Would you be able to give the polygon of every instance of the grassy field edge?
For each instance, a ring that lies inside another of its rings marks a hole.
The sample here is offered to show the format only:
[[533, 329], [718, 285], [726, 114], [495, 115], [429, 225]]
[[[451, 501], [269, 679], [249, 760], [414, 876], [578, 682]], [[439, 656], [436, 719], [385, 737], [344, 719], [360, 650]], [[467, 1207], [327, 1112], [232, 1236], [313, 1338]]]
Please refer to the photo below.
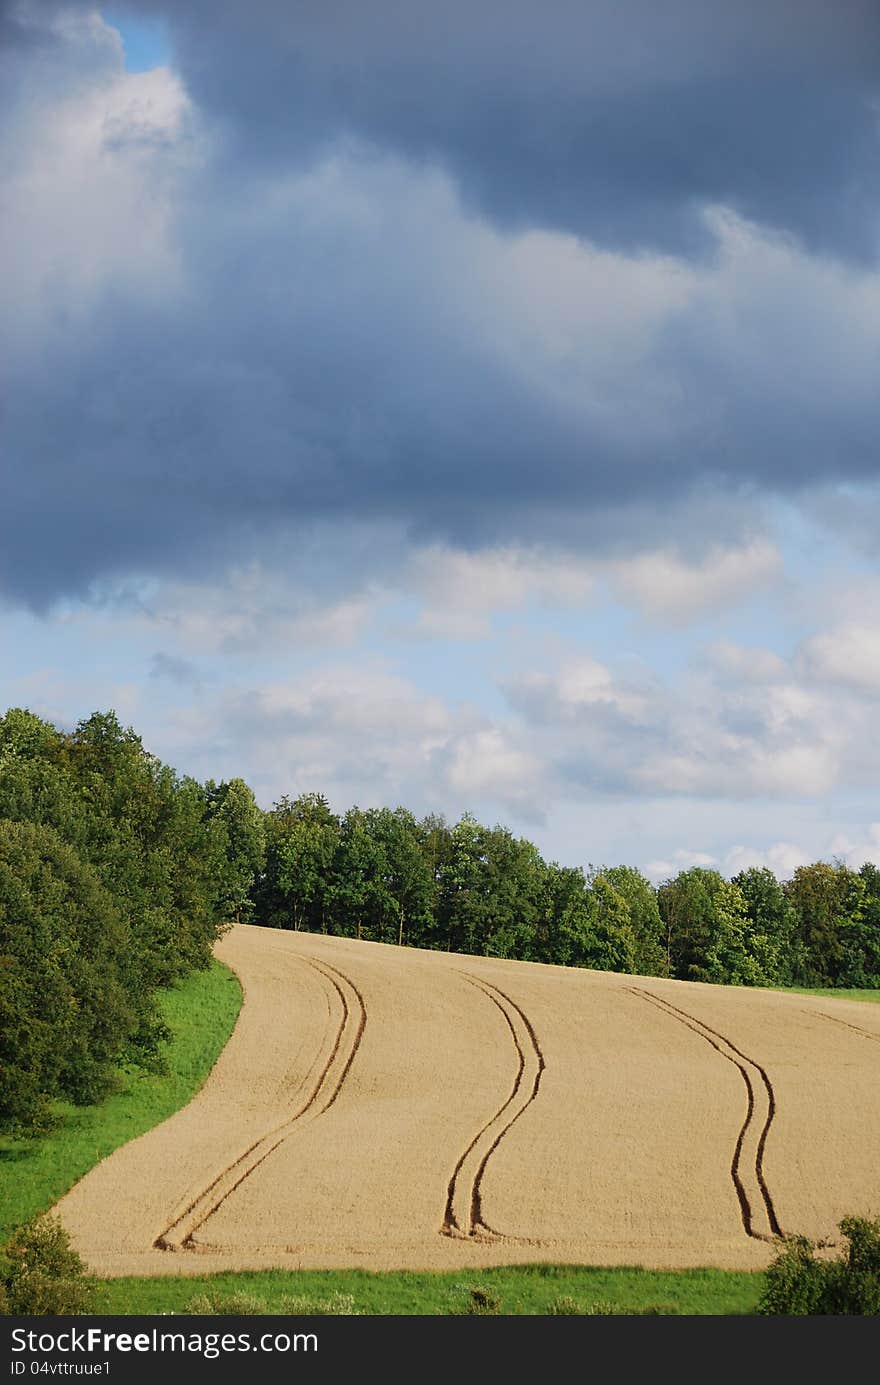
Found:
[[694, 1315], [753, 1315], [766, 1278], [762, 1272], [704, 1269], [659, 1271], [635, 1267], [603, 1267], [540, 1264], [498, 1267], [473, 1271], [373, 1272], [363, 1270], [226, 1272], [197, 1276], [116, 1279], [100, 1281], [93, 1311], [114, 1314], [182, 1314], [206, 1311], [206, 1299], [216, 1312], [286, 1314], [444, 1315], [480, 1311], [508, 1315], [547, 1315], [552, 1313]]
[[11, 1229], [50, 1207], [95, 1165], [117, 1148], [153, 1128], [188, 1103], [203, 1084], [233, 1031], [242, 1003], [241, 985], [231, 969], [215, 959], [205, 971], [196, 973], [159, 995], [159, 1008], [173, 1035], [163, 1049], [164, 1073], [148, 1073], [133, 1067], [120, 1070], [118, 1089], [96, 1106], [77, 1107], [67, 1103], [56, 1104], [59, 1126], [46, 1137], [35, 1140], [0, 1139], [0, 1240], [5, 1239]]
[[849, 1000], [872, 1003], [880, 1003], [880, 989], [813, 988], [797, 987], [787, 987], [783, 988], [775, 988], [784, 992], [816, 997]]

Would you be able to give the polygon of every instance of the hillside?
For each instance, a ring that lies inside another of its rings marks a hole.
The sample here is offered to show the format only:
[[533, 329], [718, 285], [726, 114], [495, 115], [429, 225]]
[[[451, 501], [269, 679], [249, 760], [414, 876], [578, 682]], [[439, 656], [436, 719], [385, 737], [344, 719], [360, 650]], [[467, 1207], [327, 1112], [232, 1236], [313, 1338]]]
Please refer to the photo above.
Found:
[[57, 1209], [89, 1266], [106, 1275], [285, 1267], [445, 1268], [537, 1261], [758, 1268], [769, 1262], [775, 1232], [834, 1238], [841, 1215], [880, 1211], [880, 1012], [853, 1002], [423, 951], [309, 934], [235, 926], [215, 951], [241, 978], [245, 1000], [235, 1032], [202, 1090], [185, 1109], [97, 1165], [59, 1204]]

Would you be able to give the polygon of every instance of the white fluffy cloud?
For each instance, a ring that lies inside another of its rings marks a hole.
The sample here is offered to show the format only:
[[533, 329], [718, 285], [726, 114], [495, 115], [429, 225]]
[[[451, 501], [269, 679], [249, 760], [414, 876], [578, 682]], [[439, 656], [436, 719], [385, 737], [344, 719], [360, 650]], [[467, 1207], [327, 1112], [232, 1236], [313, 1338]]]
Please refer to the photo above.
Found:
[[456, 739], [447, 772], [449, 785], [465, 801], [494, 801], [514, 810], [526, 821], [542, 820], [544, 813], [541, 804], [546, 768], [521, 742], [521, 736], [508, 737], [501, 727], [488, 727]]
[[511, 703], [521, 716], [532, 746], [554, 764], [559, 778], [618, 792], [741, 800], [797, 796], [810, 799], [873, 783], [880, 770], [880, 752], [873, 731], [875, 707], [858, 687], [846, 691], [805, 674], [799, 652], [787, 660], [767, 650], [753, 651], [726, 640], [674, 677], [645, 673], [637, 680], [617, 673], [610, 665], [586, 658], [561, 662], [555, 671], [523, 673], [505, 685]]
[[712, 643], [705, 651], [706, 663], [715, 668], [720, 676], [740, 682], [769, 685], [786, 677], [787, 669], [785, 660], [772, 650], [755, 646], [743, 646], [729, 640], [720, 640]]
[[839, 628], [823, 632], [806, 639], [800, 651], [800, 659], [806, 676], [818, 680], [842, 684], [867, 693], [880, 694], [880, 628], [876, 625], [846, 623]]
[[[731, 848], [723, 858], [724, 874], [733, 875], [753, 867], [767, 867], [780, 879], [789, 879], [798, 867], [809, 863], [815, 858], [809, 851], [788, 841], [780, 841], [763, 848], [758, 848], [739, 845]], [[823, 857], [829, 854], [829, 848], [823, 848]], [[860, 866], [865, 858], [857, 862]], [[830, 854], [834, 854], [831, 846]]]
[[[0, 233], [3, 290], [7, 315], [15, 319], [17, 348], [38, 351], [70, 324], [87, 333], [95, 306], [110, 293], [168, 301], [184, 288], [183, 266], [173, 230], [184, 176], [193, 169], [194, 147], [186, 132], [193, 110], [178, 77], [166, 67], [138, 74], [124, 72], [118, 34], [96, 15], [70, 13], [58, 15], [51, 26], [64, 41], [66, 61], [47, 59], [42, 79], [52, 84], [54, 100], [40, 99], [39, 80], [24, 96], [7, 127], [2, 176], [3, 198], [15, 215], [4, 216]], [[87, 63], [88, 79], [76, 70], [79, 59]]]
[[673, 853], [670, 859], [649, 861], [643, 867], [645, 873], [652, 882], [658, 883], [672, 877], [683, 871], [698, 867], [717, 868], [718, 860], [710, 854], [681, 848]]
[[490, 632], [491, 618], [532, 604], [587, 612], [596, 605], [602, 589], [609, 590], [622, 605], [638, 612], [646, 620], [657, 625], [684, 625], [736, 606], [756, 595], [777, 589], [783, 574], [783, 558], [777, 546], [768, 538], [754, 538], [743, 542], [715, 543], [688, 557], [675, 545], [657, 549], [647, 544], [624, 560], [606, 558], [592, 553], [581, 556], [513, 545], [468, 551], [435, 544], [417, 551], [411, 559], [408, 577], [421, 606], [414, 631], [424, 636], [480, 639]]
[[589, 603], [596, 584], [596, 565], [585, 559], [507, 546], [472, 553], [433, 544], [413, 555], [408, 576], [421, 604], [414, 631], [425, 636], [453, 638], [481, 638], [489, 632], [493, 615], [509, 613], [533, 602], [580, 609]]
[[782, 573], [782, 557], [775, 545], [767, 539], [754, 539], [741, 546], [711, 547], [699, 560], [687, 561], [674, 550], [646, 552], [613, 566], [613, 580], [623, 598], [636, 604], [649, 617], [683, 622], [694, 616], [723, 610], [758, 592], [775, 587]]
[[867, 861], [880, 865], [880, 822], [871, 822], [860, 838], [851, 836], [847, 833], [839, 833], [834, 836], [830, 845], [829, 853], [832, 858], [844, 860], [850, 867], [857, 868]]
[[310, 591], [306, 584], [290, 579], [283, 580], [255, 562], [228, 572], [223, 583], [178, 582], [155, 585], [153, 590], [140, 596], [128, 619], [132, 627], [152, 633], [155, 639], [173, 640], [186, 652], [204, 655], [228, 654], [245, 656], [280, 648], [294, 651], [309, 648], [325, 649], [354, 644], [373, 624], [384, 599], [382, 593], [367, 586], [356, 593], [341, 596]]
[[564, 662], [555, 674], [538, 671], [526, 671], [510, 681], [507, 691], [512, 704], [524, 713], [527, 721], [557, 727], [575, 724], [585, 725], [597, 717], [604, 722], [609, 716], [614, 723], [643, 724], [662, 710], [646, 687], [616, 678], [608, 666], [594, 658], [583, 656]]

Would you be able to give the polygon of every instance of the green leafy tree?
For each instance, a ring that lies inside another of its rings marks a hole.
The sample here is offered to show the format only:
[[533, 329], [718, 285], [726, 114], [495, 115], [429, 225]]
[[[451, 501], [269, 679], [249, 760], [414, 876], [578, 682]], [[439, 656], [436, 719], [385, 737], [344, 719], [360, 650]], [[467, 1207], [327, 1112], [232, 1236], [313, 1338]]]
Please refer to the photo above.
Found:
[[[69, 748], [67, 739], [51, 725], [24, 709], [10, 709], [0, 720], [0, 818], [49, 826], [82, 855], [86, 855], [94, 828], [84, 796], [69, 768]], [[101, 831], [106, 837], [112, 834], [112, 824], [102, 820]]]
[[517, 838], [507, 829], [497, 825], [489, 831], [483, 830], [479, 875], [483, 906], [482, 934], [479, 949], [483, 954], [505, 958], [533, 959], [535, 938], [544, 898], [546, 866], [534, 845], [526, 839]]
[[445, 950], [476, 954], [482, 952], [482, 941], [486, 933], [486, 903], [484, 889], [485, 844], [484, 837], [485, 831], [471, 814], [464, 814], [452, 829], [450, 851], [441, 871], [438, 910], [439, 931]]
[[545, 867], [544, 910], [536, 932], [535, 959], [559, 965], [584, 967], [592, 969], [631, 972], [634, 966], [634, 942], [627, 902], [603, 874], [593, 873], [588, 881], [581, 868], [563, 867], [554, 862]]
[[212, 779], [204, 785], [208, 823], [217, 831], [217, 862], [216, 893], [219, 912], [239, 922], [252, 916], [254, 887], [262, 876], [266, 862], [266, 832], [265, 817], [248, 785], [239, 777], [217, 785]]
[[377, 882], [374, 898], [374, 905], [378, 914], [377, 933], [381, 939], [403, 945], [405, 937], [415, 943], [425, 935], [429, 924], [434, 892], [434, 883], [423, 851], [416, 819], [406, 809], [399, 807], [393, 811], [387, 809], [371, 810], [365, 815], [366, 828], [379, 849], [384, 868], [381, 881]]
[[799, 984], [816, 987], [832, 987], [837, 985], [852, 984], [853, 960], [862, 943], [862, 924], [866, 900], [866, 881], [842, 863], [818, 862], [799, 867], [784, 888], [797, 917], [797, 933], [800, 945], [801, 974], [796, 978]]
[[339, 837], [336, 827], [308, 818], [298, 818], [278, 844], [278, 883], [291, 909], [294, 930], [308, 926], [316, 911], [321, 915], [321, 932], [324, 926], [324, 905]]
[[65, 743], [63, 735], [50, 723], [43, 720], [27, 709], [11, 708], [0, 718], [0, 764], [8, 757], [15, 756], [23, 760], [35, 760], [59, 762], [63, 758]]
[[861, 867], [859, 874], [864, 890], [861, 907], [861, 915], [857, 932], [845, 938], [845, 956], [842, 971], [843, 985], [870, 988], [880, 988], [880, 870], [876, 864], [868, 862]]
[[667, 957], [670, 974], [680, 979], [739, 984], [760, 984], [763, 979], [746, 946], [747, 921], [746, 902], [738, 887], [721, 876], [719, 872], [702, 867], [695, 867], [662, 884], [658, 892], [658, 906], [666, 929]]
[[444, 816], [437, 814], [429, 814], [416, 825], [420, 848], [431, 884], [429, 908], [416, 935], [410, 934], [410, 940], [416, 945], [432, 948], [444, 946], [441, 900], [443, 884], [450, 871], [454, 853], [453, 832]]
[[589, 897], [593, 919], [593, 931], [594, 939], [591, 959], [583, 964], [598, 970], [632, 973], [636, 970], [636, 941], [631, 921], [631, 911], [626, 897], [618, 891], [606, 874], [591, 871], [589, 879]]
[[373, 833], [367, 813], [355, 806], [346, 813], [341, 821], [338, 841], [334, 858], [329, 897], [335, 930], [349, 936], [381, 941], [386, 919], [393, 918], [394, 902], [387, 889], [388, 864], [382, 844]]
[[803, 948], [798, 933], [798, 920], [796, 912], [784, 889], [769, 868], [753, 866], [735, 876], [732, 883], [741, 891], [746, 907], [747, 924], [744, 936], [744, 944], [764, 984], [778, 986], [794, 984], [803, 971]]
[[339, 931], [332, 912], [333, 866], [339, 843], [340, 824], [323, 795], [305, 792], [293, 801], [286, 794], [265, 817], [265, 867], [254, 891], [256, 921], [270, 926], [318, 931]]
[[557, 965], [578, 965], [592, 935], [592, 917], [584, 872], [580, 867], [563, 867], [552, 861], [546, 870], [543, 907], [536, 934], [536, 960]]
[[637, 868], [622, 865], [603, 868], [596, 874], [606, 880], [626, 903], [628, 910], [628, 925], [632, 939], [632, 972], [644, 975], [665, 975], [667, 969], [663, 943], [664, 927], [659, 910], [656, 890]]
[[[192, 779], [182, 778], [146, 750], [132, 728], [123, 728], [112, 711], [92, 714], [71, 733], [61, 732], [24, 709], [11, 709], [0, 720], [0, 816], [15, 827], [35, 829], [27, 840], [6, 832], [5, 908], [7, 921], [18, 913], [31, 921], [7, 941], [5, 956], [7, 1020], [26, 994], [21, 975], [21, 950], [38, 935], [44, 996], [55, 995], [65, 1025], [64, 1054], [51, 1085], [49, 1065], [41, 1072], [34, 1052], [33, 1078], [40, 1091], [83, 1099], [106, 1083], [114, 1054], [153, 1064], [165, 1029], [156, 1016], [155, 989], [209, 962], [213, 944], [225, 924], [221, 884], [228, 843], [226, 833], [206, 810], [206, 792]], [[44, 1030], [38, 989], [29, 994], [35, 1040]], [[90, 893], [95, 928], [88, 930], [78, 902]], [[23, 1066], [6, 1074], [7, 1091], [22, 1078]], [[28, 1011], [21, 1010], [15, 1022], [20, 1039]], [[106, 984], [103, 1010], [91, 994]], [[121, 929], [127, 939], [120, 955], [117, 944]], [[42, 861], [36, 876], [30, 867], [38, 857]]]
[[0, 1121], [3, 1128], [25, 1130], [46, 1124], [52, 1099], [62, 1096], [80, 1104], [99, 1100], [112, 1083], [115, 1062], [120, 1058], [137, 1023], [136, 997], [131, 994], [130, 933], [113, 900], [96, 875], [50, 827], [0, 820]]
[[545, 911], [546, 866], [532, 843], [517, 838], [503, 827], [486, 828], [466, 813], [452, 829], [449, 847], [439, 871], [438, 907], [438, 938], [447, 950], [483, 955], [529, 958], [535, 956], [537, 934]]
[[206, 820], [203, 792], [193, 779], [179, 779], [172, 769], [145, 750], [133, 729], [122, 727], [113, 712], [95, 714], [80, 723], [68, 740], [67, 762], [85, 808], [89, 830], [85, 849], [89, 859], [130, 919], [143, 985], [148, 992], [185, 974], [194, 966], [206, 966], [215, 940], [225, 923], [217, 908], [217, 873], [220, 861], [219, 843]]

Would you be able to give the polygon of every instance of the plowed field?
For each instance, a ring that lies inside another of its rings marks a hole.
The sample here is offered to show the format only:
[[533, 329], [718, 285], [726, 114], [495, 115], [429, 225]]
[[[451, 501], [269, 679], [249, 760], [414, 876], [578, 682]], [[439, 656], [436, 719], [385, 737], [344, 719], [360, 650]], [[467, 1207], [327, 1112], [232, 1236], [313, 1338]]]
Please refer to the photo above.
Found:
[[56, 1207], [88, 1265], [102, 1275], [176, 1273], [269, 1267], [451, 1268], [540, 1261], [680, 1267], [762, 1268], [779, 1232], [833, 1238], [841, 1215], [880, 1214], [880, 1008], [853, 1002], [500, 961], [238, 925], [216, 948], [242, 981], [245, 1001], [235, 1031], [202, 1090], [186, 1108], [96, 1166]]

